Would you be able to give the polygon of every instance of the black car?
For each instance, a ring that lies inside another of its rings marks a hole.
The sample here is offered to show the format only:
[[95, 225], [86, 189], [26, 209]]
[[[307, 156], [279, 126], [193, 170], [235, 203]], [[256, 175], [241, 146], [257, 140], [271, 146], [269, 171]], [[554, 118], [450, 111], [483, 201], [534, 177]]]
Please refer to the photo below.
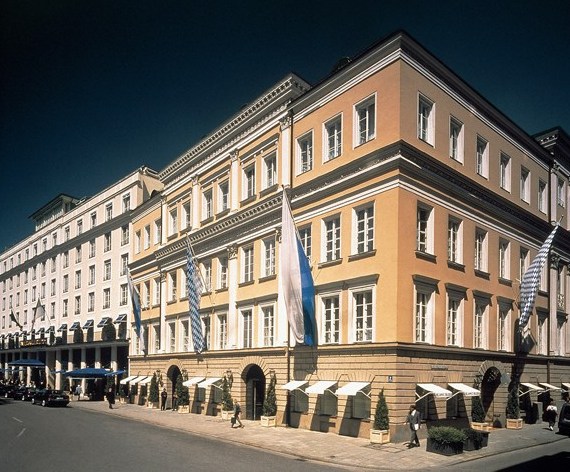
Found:
[[0, 395], [5, 398], [14, 398], [14, 394], [17, 388], [13, 385], [2, 385], [0, 388]]
[[559, 433], [566, 434], [570, 435], [570, 403], [564, 403], [561, 408], [560, 413], [558, 419], [558, 423]]
[[34, 404], [39, 404], [42, 406], [48, 406], [52, 405], [67, 406], [70, 400], [69, 396], [61, 390], [47, 389], [42, 389], [37, 391], [36, 391], [31, 401], [33, 405]]
[[19, 387], [14, 393], [14, 398], [17, 399], [24, 401], [31, 401], [36, 392], [36, 388], [32, 387]]

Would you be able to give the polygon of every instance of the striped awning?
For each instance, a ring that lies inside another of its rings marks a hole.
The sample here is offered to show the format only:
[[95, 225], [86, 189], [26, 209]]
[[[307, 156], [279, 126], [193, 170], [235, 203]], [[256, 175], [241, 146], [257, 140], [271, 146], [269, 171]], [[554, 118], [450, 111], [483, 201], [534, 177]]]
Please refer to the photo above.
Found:
[[308, 381], [304, 380], [293, 380], [281, 386], [280, 388], [285, 390], [292, 391], [299, 389], [304, 385], [308, 383]]
[[548, 383], [544, 382], [539, 382], [540, 387], [541, 386], [548, 391], [553, 390], [555, 391], [562, 390], [560, 387], [557, 387]]
[[360, 382], [354, 381], [356, 382], [351, 382], [337, 389], [336, 394], [338, 396], [343, 395], [350, 396], [354, 396], [370, 385], [370, 382]]
[[457, 392], [469, 397], [478, 396], [480, 396], [480, 391], [474, 388], [469, 386], [462, 383], [449, 383], [448, 386]]
[[197, 384], [198, 388], [204, 388], [204, 389], [213, 385], [222, 380], [221, 378], [208, 378]]
[[198, 376], [189, 379], [183, 382], [183, 386], [190, 387], [194, 385], [198, 384], [204, 380], [206, 378], [203, 376]]
[[129, 383], [129, 382], [138, 377], [139, 376], [133, 375], [128, 377], [127, 377], [124, 379], [120, 380], [120, 382], [119, 383], [124, 385], [125, 384]]
[[313, 394], [322, 395], [326, 390], [330, 390], [331, 387], [337, 384], [337, 381], [321, 380], [323, 381], [318, 381], [314, 384], [307, 388], [305, 391], [308, 394]]
[[526, 383], [522, 382], [521, 385], [525, 387], [530, 391], [530, 390], [540, 392], [544, 391], [544, 389], [538, 386], [531, 383]]

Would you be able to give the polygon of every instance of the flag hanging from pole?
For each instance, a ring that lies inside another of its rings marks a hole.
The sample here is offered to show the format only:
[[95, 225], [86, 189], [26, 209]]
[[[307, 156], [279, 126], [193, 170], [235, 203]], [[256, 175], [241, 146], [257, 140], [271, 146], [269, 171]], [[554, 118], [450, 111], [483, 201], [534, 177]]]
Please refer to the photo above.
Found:
[[186, 271], [187, 292], [189, 305], [189, 312], [191, 327], [192, 341], [195, 353], [202, 353], [205, 348], [204, 338], [199, 310], [202, 290], [202, 285], [199, 272], [189, 238], [187, 238], [187, 247], [186, 254], [187, 258]]
[[547, 260], [549, 251], [551, 247], [555, 234], [560, 224], [556, 224], [553, 230], [543, 244], [538, 253], [523, 276], [520, 288], [520, 306], [521, 312], [519, 322], [519, 329], [522, 330], [526, 325], [529, 319], [533, 309], [538, 289], [539, 282], [543, 267]]
[[142, 349], [144, 352], [144, 343], [142, 338], [141, 321], [141, 306], [140, 295], [134, 285], [131, 275], [129, 270], [127, 275], [129, 292], [132, 304], [133, 313], [135, 324], [135, 331]]
[[296, 228], [287, 196], [284, 190], [282, 205], [282, 236], [280, 252], [280, 261], [281, 291], [290, 327], [297, 343], [303, 343], [309, 346], [315, 346], [317, 342], [314, 299], [315, 293], [314, 284], [309, 263]]
[[35, 308], [34, 309], [34, 314], [32, 320], [32, 329], [33, 327], [35, 322], [38, 318], [41, 319], [45, 317], [45, 309], [43, 305], [41, 305], [41, 301], [39, 297]]
[[20, 324], [16, 318], [14, 313], [12, 309], [10, 311], [10, 318], [12, 322], [16, 324], [16, 325], [21, 331], [23, 328], [21, 324]]

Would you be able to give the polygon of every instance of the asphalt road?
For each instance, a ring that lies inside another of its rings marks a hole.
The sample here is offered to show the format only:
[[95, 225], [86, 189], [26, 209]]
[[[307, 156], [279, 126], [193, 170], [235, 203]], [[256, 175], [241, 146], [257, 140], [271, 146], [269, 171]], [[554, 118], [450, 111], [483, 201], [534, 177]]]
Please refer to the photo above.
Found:
[[64, 471], [99, 472], [107, 470], [135, 471], [139, 472], [214, 471], [250, 472], [254, 471], [291, 472], [320, 472], [335, 470], [330, 464], [317, 464], [283, 455], [276, 455], [252, 448], [127, 420], [76, 409], [71, 405], [66, 408], [46, 408], [26, 402], [9, 400], [0, 402], [0, 472], [39, 472]]

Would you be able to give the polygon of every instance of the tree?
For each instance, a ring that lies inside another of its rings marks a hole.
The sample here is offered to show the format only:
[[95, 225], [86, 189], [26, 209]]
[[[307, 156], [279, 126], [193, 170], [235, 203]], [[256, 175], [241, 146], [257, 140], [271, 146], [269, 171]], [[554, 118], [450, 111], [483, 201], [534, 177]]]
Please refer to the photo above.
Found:
[[157, 403], [159, 400], [159, 388], [156, 373], [153, 373], [152, 380], [151, 378], [148, 400], [151, 403]]
[[480, 423], [485, 423], [485, 413], [482, 401], [479, 395], [472, 398], [472, 410], [471, 414], [473, 422]]
[[108, 322], [103, 326], [102, 331], [102, 340], [105, 341], [112, 341], [116, 339], [116, 329], [112, 322]]
[[82, 343], [84, 338], [82, 329], [78, 327], [78, 328], [74, 330], [73, 335], [73, 342], [76, 343]]
[[520, 415], [519, 398], [518, 394], [519, 388], [518, 383], [514, 383], [509, 391], [508, 395], [506, 411], [506, 415], [507, 419], [519, 419]]
[[389, 413], [387, 403], [384, 394], [384, 388], [379, 393], [374, 418], [373, 429], [378, 430], [389, 430]]
[[227, 411], [232, 411], [234, 407], [230, 389], [231, 388], [230, 383], [226, 375], [224, 375], [222, 383], [222, 410]]
[[263, 405], [263, 415], [268, 417], [275, 416], [277, 411], [276, 394], [276, 378], [275, 374], [272, 374], [268, 388], [266, 394]]
[[183, 384], [183, 380], [181, 375], [179, 375], [177, 379], [176, 386], [176, 391], [178, 398], [178, 405], [181, 406], [185, 406], [189, 405], [189, 396], [188, 387], [184, 386]]

